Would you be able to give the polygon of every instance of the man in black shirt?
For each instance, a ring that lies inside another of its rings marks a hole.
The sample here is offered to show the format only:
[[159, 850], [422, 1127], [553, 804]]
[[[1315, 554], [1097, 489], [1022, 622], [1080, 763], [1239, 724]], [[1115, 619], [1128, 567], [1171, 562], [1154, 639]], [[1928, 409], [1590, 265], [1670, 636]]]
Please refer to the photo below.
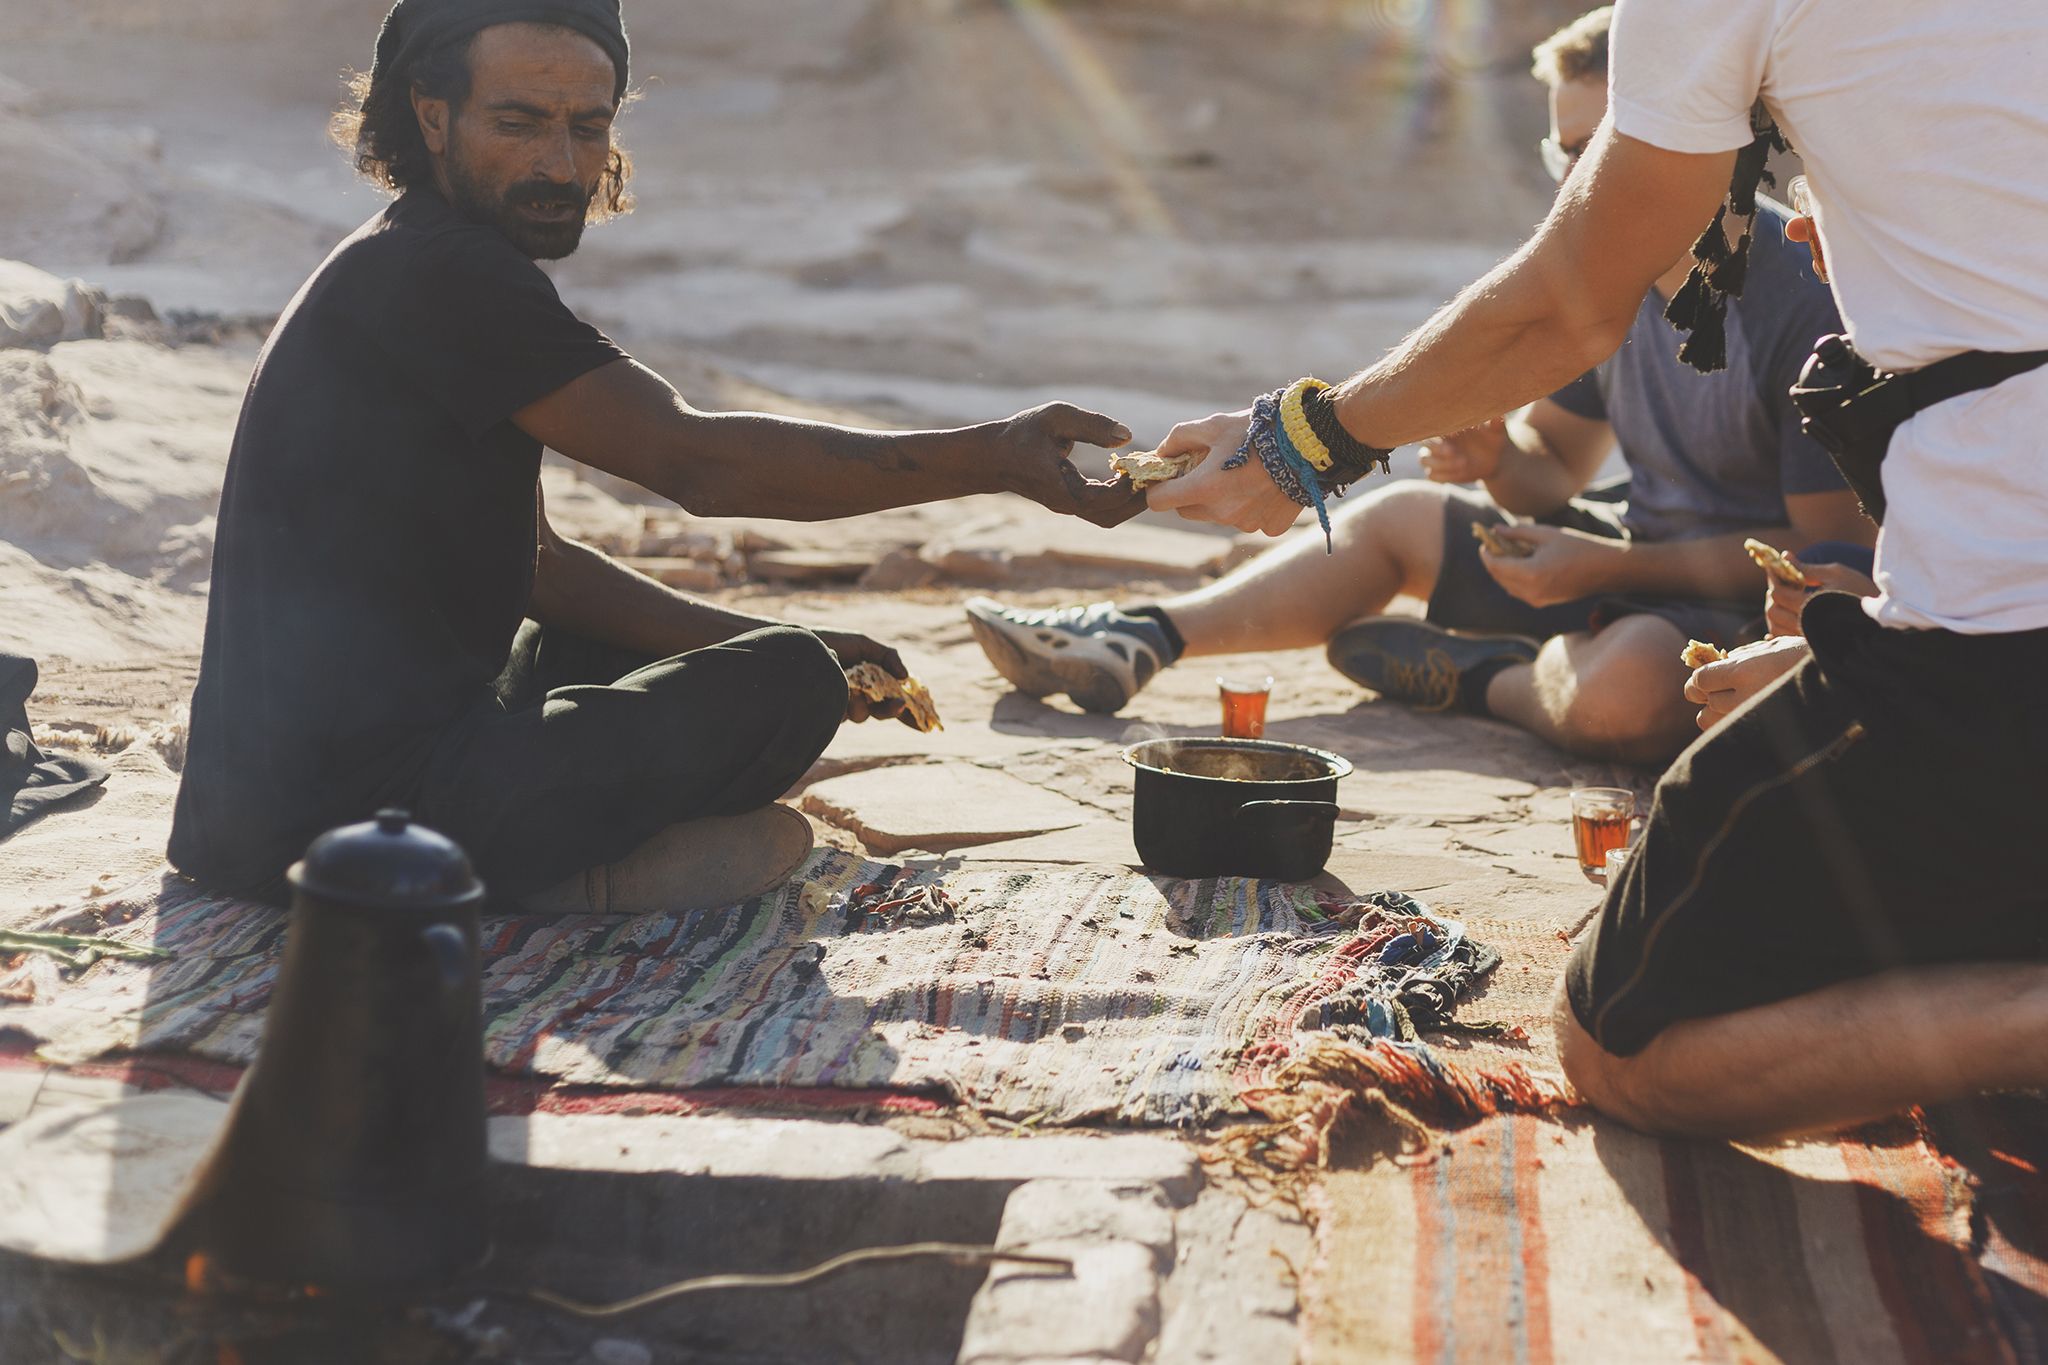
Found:
[[841, 667], [869, 660], [902, 675], [896, 652], [851, 632], [809, 631], [728, 612], [671, 591], [550, 530], [537, 488], [542, 446], [631, 480], [700, 514], [819, 519], [979, 492], [1018, 491], [1049, 507], [1111, 525], [1143, 506], [1126, 483], [1092, 485], [1066, 459], [1075, 441], [1120, 445], [1129, 435], [1109, 419], [1056, 404], [1001, 422], [951, 431], [879, 434], [758, 414], [703, 414], [564, 306], [535, 262], [573, 252], [585, 223], [625, 209], [628, 164], [610, 129], [626, 88], [628, 48], [615, 0], [399, 0], [380, 32], [375, 67], [340, 122], [361, 168], [399, 197], [341, 244], [292, 299], [259, 359], [236, 431], [219, 518], [206, 640], [169, 856], [181, 871], [223, 891], [274, 895], [286, 868], [316, 834], [395, 802], [463, 843], [502, 902], [624, 912], [743, 894], [786, 869], [809, 839], [773, 801], [810, 766], [843, 718], [869, 714], [848, 696]]

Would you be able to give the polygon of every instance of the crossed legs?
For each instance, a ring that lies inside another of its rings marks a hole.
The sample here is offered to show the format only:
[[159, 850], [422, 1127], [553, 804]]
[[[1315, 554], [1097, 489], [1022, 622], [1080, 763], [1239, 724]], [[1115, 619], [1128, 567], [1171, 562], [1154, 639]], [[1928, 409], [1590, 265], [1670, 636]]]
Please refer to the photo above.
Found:
[[[1210, 585], [1159, 604], [1175, 622], [1190, 656], [1321, 646], [1346, 625], [1382, 612], [1398, 594], [1428, 600], [1436, 589], [1445, 555], [1445, 509], [1450, 493], [1440, 485], [1411, 481], [1385, 486], [1351, 502], [1334, 519], [1334, 554], [1315, 535], [1297, 535]], [[1659, 616], [1626, 616], [1597, 633], [1579, 630], [1547, 639], [1533, 664], [1508, 666], [1492, 679], [1485, 694], [1489, 711], [1569, 751], [1620, 761], [1663, 762], [1685, 746], [1695, 733], [1692, 708], [1684, 702], [1683, 633]]]

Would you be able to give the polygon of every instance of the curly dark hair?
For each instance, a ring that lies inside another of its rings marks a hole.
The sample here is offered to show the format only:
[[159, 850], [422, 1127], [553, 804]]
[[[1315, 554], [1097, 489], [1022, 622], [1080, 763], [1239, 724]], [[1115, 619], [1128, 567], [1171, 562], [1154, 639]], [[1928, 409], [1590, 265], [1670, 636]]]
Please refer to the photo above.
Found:
[[[418, 184], [432, 184], [432, 163], [410, 98], [415, 89], [428, 98], [445, 99], [458, 109], [471, 91], [470, 51], [476, 34], [447, 41], [421, 54], [408, 68], [373, 81], [371, 73], [351, 72], [345, 77], [348, 99], [329, 120], [332, 141], [351, 156], [356, 170], [370, 181], [399, 194]], [[631, 210], [634, 201], [628, 187], [633, 164], [613, 128], [607, 162], [589, 204], [585, 222], [600, 223]], [[631, 91], [621, 101], [621, 109], [635, 97]]]

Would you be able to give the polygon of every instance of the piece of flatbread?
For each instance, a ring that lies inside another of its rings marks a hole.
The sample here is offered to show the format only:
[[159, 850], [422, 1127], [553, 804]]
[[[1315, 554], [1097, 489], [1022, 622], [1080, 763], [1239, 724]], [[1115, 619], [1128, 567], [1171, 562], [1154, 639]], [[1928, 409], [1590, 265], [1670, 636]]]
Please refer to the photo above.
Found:
[[1496, 528], [1488, 523], [1475, 521], [1470, 524], [1473, 537], [1481, 543], [1487, 553], [1504, 558], [1522, 558], [1532, 556], [1535, 552], [1533, 548], [1521, 542], [1506, 539], [1498, 535]]
[[1697, 640], [1690, 640], [1681, 655], [1682, 661], [1689, 669], [1697, 669], [1711, 663], [1717, 662], [1726, 658], [1726, 652], [1717, 646], [1710, 643]]
[[916, 678], [899, 679], [874, 662], [862, 662], [846, 670], [848, 688], [873, 701], [880, 702], [900, 699], [904, 704], [904, 714], [915, 728], [925, 733], [944, 729], [928, 688]]
[[1793, 560], [1784, 552], [1753, 538], [1744, 541], [1744, 549], [1755, 564], [1775, 580], [1788, 586], [1803, 587], [1807, 585], [1806, 577]]
[[1142, 489], [1180, 477], [1196, 467], [1207, 452], [1198, 450], [1174, 457], [1162, 457], [1155, 451], [1125, 452], [1114, 454], [1111, 460], [1112, 470], [1129, 478], [1135, 488]]

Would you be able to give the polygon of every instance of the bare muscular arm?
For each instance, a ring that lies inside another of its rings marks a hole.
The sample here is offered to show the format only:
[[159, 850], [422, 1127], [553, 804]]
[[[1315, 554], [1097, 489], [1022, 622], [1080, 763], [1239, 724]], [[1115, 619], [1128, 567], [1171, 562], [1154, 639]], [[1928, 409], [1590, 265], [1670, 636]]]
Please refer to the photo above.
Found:
[[659, 375], [631, 360], [601, 365], [513, 416], [521, 429], [564, 455], [634, 482], [700, 515], [818, 520], [978, 493], [1015, 491], [1051, 509], [1114, 526], [1143, 508], [1143, 498], [1124, 480], [1100, 484], [1087, 481], [1067, 458], [1076, 442], [1112, 447], [1127, 443], [1130, 433], [1110, 418], [1054, 403], [1000, 422], [951, 430], [901, 433], [868, 431], [758, 413], [705, 413], [693, 408]]
[[1557, 390], [1612, 354], [1623, 341], [1647, 290], [1697, 238], [1727, 190], [1735, 153], [1693, 154], [1666, 151], [1615, 132], [1604, 122], [1578, 169], [1566, 183], [1543, 226], [1511, 258], [1468, 289], [1380, 362], [1340, 386], [1337, 411], [1348, 429], [1376, 446], [1389, 447], [1472, 425]]
[[[1619, 134], [1605, 123], [1535, 235], [1508, 260], [1470, 287], [1381, 361], [1339, 386], [1335, 399], [1339, 418], [1352, 433], [1373, 446], [1388, 447], [1474, 427], [1563, 387], [1612, 353], [1622, 342], [1646, 291], [1699, 236], [1726, 191], [1735, 153], [1673, 153]], [[1207, 460], [1190, 474], [1152, 489], [1151, 505], [1195, 518], [1278, 535], [1300, 513], [1255, 460], [1228, 471], [1221, 460]], [[1236, 448], [1244, 436], [1248, 413], [1220, 414], [1176, 428], [1159, 450], [1165, 455]]]

